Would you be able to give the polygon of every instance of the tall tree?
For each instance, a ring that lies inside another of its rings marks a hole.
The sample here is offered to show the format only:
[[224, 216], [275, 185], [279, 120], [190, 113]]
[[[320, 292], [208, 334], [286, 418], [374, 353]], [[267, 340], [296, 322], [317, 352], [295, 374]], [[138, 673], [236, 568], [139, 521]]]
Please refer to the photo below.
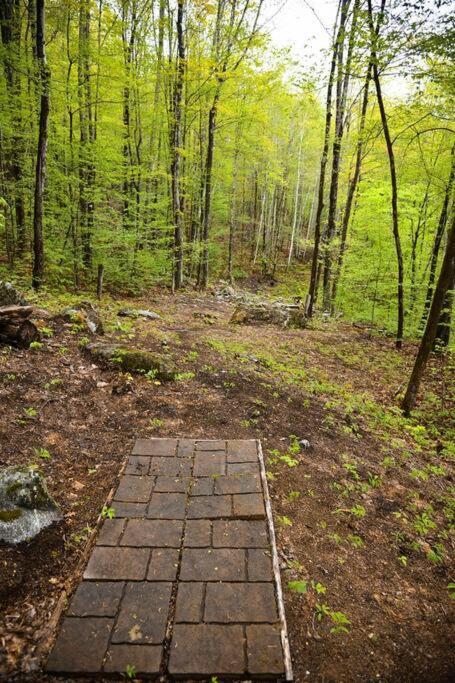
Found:
[[45, 40], [45, 0], [36, 0], [36, 54], [41, 92], [40, 97], [38, 140], [35, 174], [35, 185], [33, 227], [33, 249], [34, 255], [32, 277], [32, 285], [36, 290], [41, 286], [44, 274], [44, 249], [43, 226], [43, 206], [46, 175], [48, 129], [48, 122], [50, 106], [49, 88], [50, 84], [50, 72], [46, 61]]
[[397, 349], [402, 347], [404, 328], [404, 272], [403, 257], [399, 227], [398, 202], [398, 192], [395, 156], [382, 91], [379, 69], [377, 48], [380, 29], [384, 16], [386, 0], [381, 0], [381, 4], [376, 27], [374, 25], [372, 0], [368, 0], [368, 18], [370, 30], [371, 52], [373, 67], [373, 78], [375, 85], [377, 98], [389, 162], [392, 197], [392, 225], [397, 261], [397, 322], [396, 343]]

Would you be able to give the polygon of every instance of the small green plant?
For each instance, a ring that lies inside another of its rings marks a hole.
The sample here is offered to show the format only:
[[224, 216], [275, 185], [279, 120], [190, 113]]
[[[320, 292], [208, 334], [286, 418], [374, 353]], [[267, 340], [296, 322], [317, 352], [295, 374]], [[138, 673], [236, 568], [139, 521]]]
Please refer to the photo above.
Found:
[[454, 582], [450, 582], [447, 587], [449, 594], [450, 599], [455, 600], [455, 584]]
[[329, 615], [334, 625], [330, 630], [331, 633], [349, 633], [349, 627], [351, 623], [345, 614], [341, 612], [335, 612], [331, 611]]
[[104, 505], [101, 511], [101, 515], [102, 519], [113, 519], [115, 516], [115, 508]]
[[329, 606], [323, 603], [316, 603], [315, 607], [316, 617], [318, 621], [322, 621], [323, 617], [329, 615], [331, 610]]
[[30, 344], [29, 348], [35, 350], [39, 350], [43, 348], [44, 344], [41, 342], [36, 341], [32, 341]]
[[430, 512], [424, 511], [421, 514], [416, 516], [414, 520], [414, 528], [419, 535], [424, 536], [431, 530], [436, 528], [436, 524], [431, 518]]
[[40, 447], [36, 448], [33, 448], [36, 456], [41, 458], [42, 459], [51, 459], [51, 455], [49, 451], [47, 449]]
[[196, 373], [188, 371], [190, 372], [177, 373], [175, 376], [175, 380], [180, 381], [188, 381], [194, 378]]
[[25, 408], [24, 411], [25, 412], [27, 416], [32, 418], [37, 416], [37, 411], [36, 409], [32, 407], [27, 407], [29, 408]]
[[292, 521], [286, 516], [277, 516], [277, 520], [280, 525], [284, 527], [288, 526], [288, 527], [292, 526]]
[[288, 501], [291, 502], [292, 502], [299, 499], [301, 495], [302, 494], [298, 491], [291, 491], [287, 496]]
[[134, 679], [136, 675], [136, 669], [134, 665], [128, 664], [126, 667], [125, 674], [128, 679]]
[[353, 534], [349, 534], [347, 537], [348, 541], [356, 548], [361, 548], [365, 545], [363, 540], [360, 536]]
[[40, 331], [45, 337], [49, 337], [48, 338], [53, 336], [54, 332], [51, 328], [47, 327], [42, 327], [41, 326]]
[[366, 514], [366, 509], [361, 505], [356, 505], [349, 509], [350, 513], [356, 517], [361, 518], [365, 516]]
[[312, 580], [311, 585], [314, 591], [318, 594], [325, 594], [327, 590], [327, 589], [324, 585], [319, 582]]
[[149, 423], [151, 428], [153, 429], [157, 429], [163, 426], [165, 421], [159, 418], [152, 418]]
[[301, 580], [296, 580], [294, 581], [289, 581], [288, 584], [288, 588], [291, 590], [300, 594], [304, 594], [307, 592], [308, 586], [307, 581]]
[[406, 567], [408, 564], [408, 559], [406, 555], [400, 555], [398, 559], [398, 560], [403, 567]]

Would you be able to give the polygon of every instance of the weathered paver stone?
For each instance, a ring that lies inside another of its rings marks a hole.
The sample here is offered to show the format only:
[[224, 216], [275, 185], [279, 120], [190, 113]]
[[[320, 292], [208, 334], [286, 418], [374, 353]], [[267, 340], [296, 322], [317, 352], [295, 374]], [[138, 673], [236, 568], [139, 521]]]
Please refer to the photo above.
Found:
[[86, 569], [84, 573], [84, 579], [107, 580], [141, 580], [145, 578], [150, 553], [149, 549], [141, 548], [99, 547], [95, 547], [90, 558]]
[[86, 617], [88, 618], [66, 617], [63, 622], [54, 647], [47, 664], [48, 670], [59, 673], [68, 672], [93, 673], [101, 671], [104, 656], [114, 621], [114, 619]]
[[274, 623], [278, 620], [273, 583], [208, 583], [205, 601], [204, 621], [222, 623], [246, 623], [267, 622]]
[[121, 604], [119, 615], [112, 636], [112, 643], [140, 643], [159, 644], [164, 640], [169, 609], [172, 583], [134, 582], [127, 584], [125, 594]]
[[69, 616], [88, 617], [115, 617], [123, 594], [124, 583], [119, 581], [113, 582], [107, 581], [103, 582], [89, 581], [83, 581], [79, 586], [74, 595], [67, 613]]
[[244, 643], [243, 628], [239, 625], [212, 625], [200, 623], [196, 625], [184, 624], [175, 624], [169, 664], [169, 672], [174, 675], [187, 676], [200, 674], [209, 675], [221, 675], [226, 674], [242, 676], [247, 668], [244, 659]]
[[121, 546], [144, 547], [173, 547], [178, 548], [180, 545], [183, 526], [183, 522], [178, 520], [131, 519], [128, 522], [121, 541]]
[[103, 520], [80, 583], [67, 609], [47, 665], [47, 672], [58, 674], [69, 680], [79, 675], [95, 680], [107, 678], [124, 679], [127, 669], [146, 679], [180, 679], [185, 681], [215, 677], [243, 680], [291, 681], [292, 677], [270, 506], [260, 444], [255, 441], [175, 439], [137, 439], [112, 500], [107, 503], [115, 516]]
[[188, 548], [183, 549], [180, 577], [181, 581], [241, 581], [246, 579], [245, 562], [245, 550], [237, 549]]

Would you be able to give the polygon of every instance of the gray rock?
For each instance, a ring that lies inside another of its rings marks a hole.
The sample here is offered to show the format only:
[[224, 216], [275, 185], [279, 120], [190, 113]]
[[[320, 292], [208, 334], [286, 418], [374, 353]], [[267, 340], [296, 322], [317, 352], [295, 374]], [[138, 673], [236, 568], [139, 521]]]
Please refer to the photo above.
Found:
[[44, 477], [37, 469], [29, 467], [8, 467], [0, 470], [0, 540], [10, 544], [16, 544], [36, 537], [42, 529], [61, 519], [61, 515], [55, 502], [49, 494]]
[[119, 347], [114, 344], [107, 344], [100, 342], [94, 342], [86, 345], [85, 350], [91, 355], [93, 359], [103, 361], [109, 364], [120, 368], [126, 372], [134, 372], [143, 374], [150, 373], [158, 380], [167, 381], [173, 380], [178, 372], [172, 361], [168, 356], [140, 349]]
[[102, 320], [98, 311], [90, 302], [82, 302], [81, 304], [75, 307], [67, 307], [55, 316], [56, 319], [59, 319], [77, 324], [83, 325], [93, 334], [104, 335], [104, 330]]
[[299, 445], [304, 449], [310, 449], [311, 447], [311, 442], [306, 439], [303, 439], [299, 440]]
[[117, 315], [121, 317], [134, 317], [132, 318], [142, 317], [147, 318], [153, 320], [160, 320], [161, 316], [155, 312], [143, 309], [133, 309], [125, 308], [119, 310]]
[[24, 297], [15, 289], [11, 283], [2, 281], [0, 279], [0, 306], [19, 305], [26, 305], [27, 303]]

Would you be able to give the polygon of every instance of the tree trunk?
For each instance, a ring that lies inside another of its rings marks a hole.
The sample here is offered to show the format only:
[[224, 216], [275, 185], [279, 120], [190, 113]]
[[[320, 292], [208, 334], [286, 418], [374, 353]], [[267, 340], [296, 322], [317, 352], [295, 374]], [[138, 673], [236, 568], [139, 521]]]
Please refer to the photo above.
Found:
[[455, 266], [455, 213], [454, 215], [449, 233], [443, 262], [431, 305], [426, 325], [409, 382], [402, 404], [402, 409], [407, 417], [410, 413], [415, 405], [420, 384], [435, 338], [437, 329], [447, 292], [454, 280]]
[[331, 314], [334, 315], [339, 279], [341, 274], [346, 246], [347, 236], [353, 203], [360, 176], [364, 142], [365, 125], [369, 94], [369, 87], [371, 79], [372, 64], [370, 60], [368, 67], [364, 87], [358, 136], [355, 167], [353, 176], [349, 184], [345, 208], [343, 218], [341, 236], [341, 241], [336, 270], [332, 286], [331, 305]]
[[176, 74], [174, 88], [171, 133], [171, 169], [172, 209], [174, 229], [173, 254], [173, 289], [179, 289], [183, 284], [183, 219], [180, 194], [181, 137], [182, 119], [182, 103], [185, 67], [185, 52], [183, 28], [183, 17], [185, 0], [178, 0], [177, 21], [177, 55]]
[[42, 283], [44, 274], [44, 251], [43, 228], [43, 203], [46, 174], [48, 128], [48, 121], [50, 105], [49, 89], [50, 75], [46, 60], [45, 45], [45, 0], [36, 0], [36, 51], [39, 70], [41, 92], [40, 103], [39, 128], [35, 177], [34, 209], [33, 224], [33, 250], [34, 254], [32, 278], [32, 285], [35, 290], [39, 289]]
[[[319, 265], [319, 255], [321, 232], [321, 221], [324, 204], [324, 195], [325, 175], [328, 157], [329, 143], [332, 114], [332, 96], [333, 84], [337, 60], [339, 45], [342, 34], [342, 27], [340, 24], [332, 49], [332, 57], [326, 97], [326, 110], [323, 148], [320, 165], [318, 197], [314, 233], [314, 243], [309, 290], [306, 303], [306, 316], [312, 318], [316, 296]], [[346, 0], [340, 0], [340, 4], [341, 10], [346, 4]]]
[[451, 332], [452, 314], [454, 298], [455, 282], [455, 268], [444, 299], [443, 306], [437, 326], [434, 344], [434, 350], [439, 351], [449, 346]]
[[330, 287], [332, 260], [331, 251], [331, 244], [336, 232], [336, 220], [338, 197], [339, 178], [341, 159], [342, 141], [345, 127], [344, 123], [347, 95], [349, 84], [352, 59], [360, 0], [355, 0], [354, 5], [348, 44], [348, 51], [345, 64], [343, 59], [346, 17], [349, 5], [342, 8], [341, 23], [343, 32], [340, 41], [337, 60], [338, 66], [336, 97], [336, 113], [335, 134], [333, 144], [331, 180], [329, 198], [328, 218], [325, 243], [323, 282], [323, 292], [324, 308], [327, 312], [331, 307], [331, 294]]
[[449, 207], [450, 202], [455, 179], [455, 144], [452, 148], [452, 162], [450, 175], [446, 188], [442, 207], [434, 240], [430, 263], [430, 270], [423, 312], [419, 327], [419, 331], [423, 331], [431, 303], [436, 273], [438, 257], [442, 238], [447, 224]]
[[382, 22], [386, 0], [381, 0], [381, 6], [376, 29], [374, 28], [372, 4], [372, 0], [368, 0], [368, 13], [370, 32], [372, 45], [371, 52], [373, 67], [373, 79], [375, 84], [377, 97], [389, 161], [392, 195], [392, 218], [393, 234], [396, 253], [398, 274], [397, 289], [397, 323], [396, 346], [399, 350], [402, 346], [404, 326], [404, 288], [403, 284], [404, 274], [403, 259], [399, 227], [398, 204], [398, 193], [395, 160], [394, 152], [383, 98], [380, 80], [376, 47], [380, 26]]

